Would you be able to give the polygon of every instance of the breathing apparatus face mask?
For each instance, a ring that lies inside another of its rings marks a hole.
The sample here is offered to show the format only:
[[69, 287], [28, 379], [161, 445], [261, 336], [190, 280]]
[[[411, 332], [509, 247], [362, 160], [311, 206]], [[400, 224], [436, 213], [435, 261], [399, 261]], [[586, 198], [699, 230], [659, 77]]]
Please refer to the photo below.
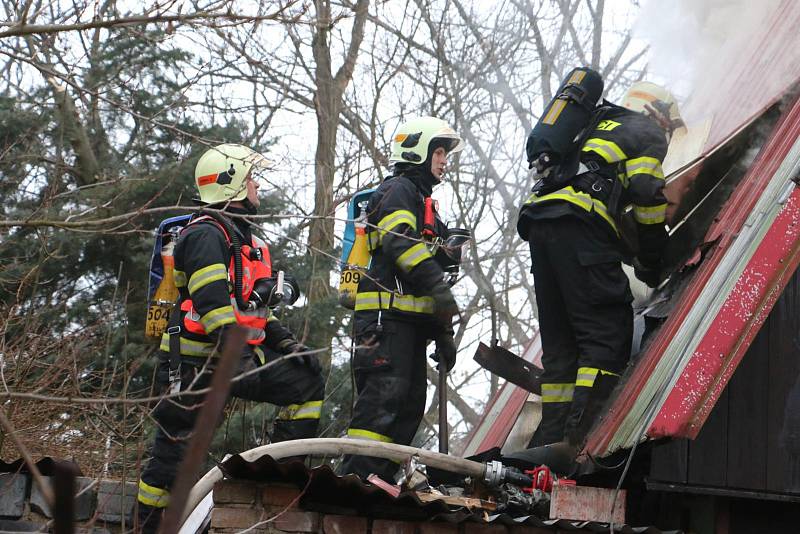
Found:
[[250, 297], [250, 301], [255, 308], [264, 307], [275, 307], [282, 303], [290, 305], [297, 301], [300, 295], [300, 290], [299, 285], [295, 278], [290, 275], [285, 274], [280, 270], [277, 275], [272, 277], [258, 280], [254, 287]]

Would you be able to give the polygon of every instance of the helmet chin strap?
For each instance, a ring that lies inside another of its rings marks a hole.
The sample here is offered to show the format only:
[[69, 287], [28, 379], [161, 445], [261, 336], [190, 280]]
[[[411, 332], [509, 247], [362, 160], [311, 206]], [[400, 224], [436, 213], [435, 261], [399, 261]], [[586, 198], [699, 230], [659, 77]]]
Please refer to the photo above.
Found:
[[248, 214], [253, 215], [257, 214], [257, 207], [248, 199], [246, 198], [242, 201], [241, 201], [244, 208]]

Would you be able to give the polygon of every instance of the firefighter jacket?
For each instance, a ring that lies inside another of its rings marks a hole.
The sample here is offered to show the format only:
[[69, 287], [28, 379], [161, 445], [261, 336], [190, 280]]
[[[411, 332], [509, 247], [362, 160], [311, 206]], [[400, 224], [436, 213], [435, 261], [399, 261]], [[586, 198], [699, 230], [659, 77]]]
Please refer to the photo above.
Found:
[[[226, 219], [228, 224], [224, 226], [209, 216], [201, 216], [193, 218], [183, 231], [175, 246], [175, 283], [179, 291], [179, 299], [173, 314], [180, 313], [176, 321], [170, 321], [171, 328], [162, 336], [160, 350], [170, 352], [170, 335], [180, 335], [180, 356], [204, 358], [218, 354], [216, 349], [228, 327], [237, 323], [247, 329], [248, 343], [263, 362], [264, 354], [259, 346], [263, 344], [278, 351], [285, 344], [296, 342], [292, 334], [271, 315], [268, 307], [240, 310], [234, 294], [235, 275], [232, 239], [227, 230], [235, 231], [241, 245], [242, 279], [242, 298], [247, 303], [257, 280], [272, 276], [271, 260], [266, 243], [252, 234], [249, 223], [241, 218]], [[170, 334], [176, 325], [180, 327], [180, 334]]]
[[[668, 149], [664, 131], [648, 116], [605, 102], [609, 109], [581, 147], [581, 163], [596, 171], [577, 176], [561, 189], [540, 195], [534, 192], [524, 203], [518, 223], [518, 230], [522, 238], [527, 240], [530, 224], [537, 219], [552, 219], [568, 214], [575, 214], [608, 226], [614, 233], [619, 234], [616, 219], [626, 206], [631, 205], [639, 236], [638, 257], [643, 264], [654, 265], [659, 263], [667, 235], [664, 224], [667, 203], [662, 191], [665, 183], [661, 165]], [[609, 196], [607, 191], [616, 179], [622, 187], [617, 206], [608, 206]]]
[[[430, 194], [430, 185], [421, 182], [425, 178], [412, 169], [386, 179], [377, 189], [370, 199], [367, 209], [367, 236], [372, 258], [367, 274], [359, 281], [355, 306], [357, 323], [372, 322], [379, 310], [390, 317], [422, 320], [430, 317], [434, 312], [434, 299], [430, 296], [434, 288], [443, 284], [444, 272], [430, 252], [428, 243], [422, 239], [424, 215], [424, 193]], [[448, 238], [447, 228], [437, 214], [433, 230], [437, 238]]]

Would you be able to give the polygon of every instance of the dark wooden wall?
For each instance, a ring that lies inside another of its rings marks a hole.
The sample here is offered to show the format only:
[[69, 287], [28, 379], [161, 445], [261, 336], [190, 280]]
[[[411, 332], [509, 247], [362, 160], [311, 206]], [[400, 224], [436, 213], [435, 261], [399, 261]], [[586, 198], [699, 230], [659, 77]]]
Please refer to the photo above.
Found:
[[695, 441], [677, 440], [653, 447], [650, 480], [698, 486], [737, 489], [760, 492], [800, 494], [800, 458], [791, 456], [780, 442], [779, 437], [783, 427], [787, 396], [800, 375], [800, 276], [795, 273], [748, 350]]

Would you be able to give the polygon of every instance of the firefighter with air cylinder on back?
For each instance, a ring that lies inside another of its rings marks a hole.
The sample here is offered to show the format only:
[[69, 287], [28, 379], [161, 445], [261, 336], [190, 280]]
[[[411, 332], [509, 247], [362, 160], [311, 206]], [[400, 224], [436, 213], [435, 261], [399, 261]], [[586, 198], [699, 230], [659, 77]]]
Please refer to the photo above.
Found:
[[[368, 269], [360, 277], [354, 299], [356, 349], [353, 365], [358, 396], [347, 434], [350, 438], [407, 445], [411, 443], [424, 413], [427, 387], [426, 347], [430, 339], [436, 343], [435, 357], [442, 361], [448, 372], [455, 363], [456, 355], [452, 319], [458, 310], [447, 280], [446, 268], [460, 261], [460, 246], [452, 245], [452, 233], [438, 216], [431, 190], [443, 180], [447, 156], [462, 150], [463, 141], [445, 121], [432, 117], [420, 117], [401, 124], [392, 140], [390, 161], [394, 164], [393, 171], [369, 197], [366, 207], [365, 235], [371, 257]], [[388, 460], [358, 456], [347, 456], [339, 470], [341, 474], [354, 473], [365, 479], [373, 473], [390, 482], [399, 465]]]
[[[319, 362], [271, 313], [271, 308], [283, 301], [293, 302], [299, 295], [299, 288], [290, 276], [273, 272], [268, 246], [253, 233], [249, 215], [254, 215], [259, 205], [258, 186], [254, 172], [265, 167], [265, 158], [246, 146], [225, 143], [207, 150], [198, 161], [195, 172], [195, 182], [201, 203], [211, 209], [202, 209], [187, 220], [174, 245], [174, 280], [179, 296], [162, 337], [157, 383], [173, 397], [159, 401], [153, 413], [157, 428], [148, 463], [141, 473], [138, 496], [138, 530], [144, 533], [157, 532], [164, 508], [169, 504], [170, 489], [192, 432], [203, 396], [186, 394], [187, 390], [199, 390], [208, 387], [228, 331], [236, 324], [246, 328], [248, 341], [239, 363], [239, 373], [252, 371], [269, 362], [275, 362], [265, 369], [243, 377], [231, 385], [231, 395], [243, 399], [273, 403], [284, 407], [277, 416], [271, 438], [273, 442], [314, 437], [317, 431], [324, 393], [324, 383]], [[220, 421], [206, 421], [201, 424], [217, 425]]]
[[[620, 262], [632, 259], [637, 277], [653, 288], [661, 281], [662, 252], [666, 243], [664, 177], [661, 166], [672, 131], [682, 125], [675, 99], [667, 90], [646, 81], [632, 85], [620, 107], [600, 99], [604, 88], [600, 75], [587, 67], [572, 70], [529, 137], [526, 147], [529, 164], [540, 178], [521, 210], [517, 228], [522, 239], [529, 241], [543, 351], [542, 420], [530, 443], [531, 448], [556, 443], [566, 443], [571, 451], [580, 445], [630, 357], [632, 330], [632, 294]], [[629, 205], [639, 234], [631, 257], [620, 239], [620, 216]]]

